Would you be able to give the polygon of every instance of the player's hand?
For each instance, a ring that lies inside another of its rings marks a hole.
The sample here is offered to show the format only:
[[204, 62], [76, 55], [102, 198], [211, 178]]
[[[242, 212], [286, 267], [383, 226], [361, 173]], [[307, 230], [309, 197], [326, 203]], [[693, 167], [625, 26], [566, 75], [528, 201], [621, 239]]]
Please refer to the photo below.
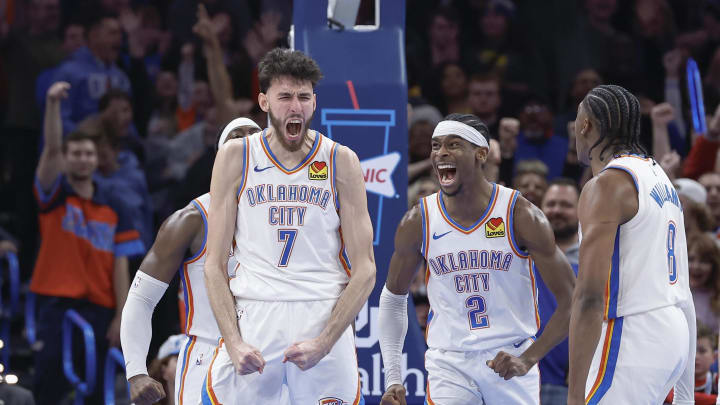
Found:
[[526, 374], [533, 365], [533, 363], [525, 359], [521, 356], [517, 357], [502, 351], [500, 351], [493, 360], [489, 360], [486, 364], [503, 378], [507, 380], [515, 376], [522, 376]]
[[240, 374], [244, 375], [251, 374], [255, 372], [262, 374], [265, 365], [265, 361], [260, 351], [251, 345], [243, 342], [236, 346], [227, 345], [227, 349], [236, 371]]
[[137, 375], [129, 378], [131, 401], [136, 405], [148, 405], [153, 404], [164, 398], [166, 396], [162, 384], [147, 375]]
[[284, 355], [283, 363], [288, 361], [297, 365], [303, 371], [310, 369], [329, 353], [331, 347], [328, 347], [317, 338], [305, 341], [299, 342], [293, 344], [285, 350]]
[[400, 384], [394, 384], [389, 387], [383, 395], [381, 399], [380, 405], [406, 405], [406, 392], [404, 386]]
[[120, 337], [121, 319], [121, 315], [116, 315], [113, 319], [108, 329], [106, 334], [106, 338], [108, 341], [109, 346], [114, 347], [120, 347], [120, 341], [121, 343]]
[[61, 82], [56, 82], [52, 84], [50, 88], [48, 89], [46, 97], [48, 102], [57, 102], [68, 97], [68, 92], [70, 88], [70, 84], [66, 82], [60, 81]]

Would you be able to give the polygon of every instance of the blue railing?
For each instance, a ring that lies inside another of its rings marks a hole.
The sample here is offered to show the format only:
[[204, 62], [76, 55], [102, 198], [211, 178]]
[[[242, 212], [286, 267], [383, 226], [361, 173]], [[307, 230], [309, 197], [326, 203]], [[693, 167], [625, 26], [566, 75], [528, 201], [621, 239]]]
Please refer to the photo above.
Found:
[[[63, 367], [64, 373], [69, 382], [76, 388], [76, 394], [74, 404], [79, 405], [84, 404], [84, 398], [93, 392], [95, 388], [96, 378], [96, 364], [95, 339], [92, 326], [74, 310], [71, 309], [66, 311], [63, 321], [62, 330], [62, 345]], [[85, 356], [85, 380], [82, 380], [75, 372], [73, 364], [72, 341], [72, 333], [75, 326], [83, 333]]]
[[0, 338], [4, 345], [1, 350], [0, 359], [6, 371], [10, 369], [10, 354], [11, 350], [10, 345], [10, 329], [12, 318], [17, 311], [19, 300], [20, 285], [18, 260], [16, 254], [12, 252], [6, 252], [5, 257], [8, 265], [3, 268], [7, 270], [7, 276], [4, 271], [0, 276], [1, 283], [2, 287], [8, 283], [9, 299], [2, 296], [2, 289], [0, 289]]
[[35, 310], [36, 306], [36, 295], [28, 290], [26, 295], [25, 302], [25, 327], [26, 337], [31, 347], [35, 345], [36, 339], [36, 314]]
[[[108, 350], [106, 358], [104, 372], [104, 393], [105, 405], [115, 405], [115, 379], [117, 370], [121, 369], [124, 374], [125, 368], [124, 358], [121, 351], [117, 348], [113, 347]], [[127, 385], [128, 399], [130, 396], [130, 389], [129, 384]]]

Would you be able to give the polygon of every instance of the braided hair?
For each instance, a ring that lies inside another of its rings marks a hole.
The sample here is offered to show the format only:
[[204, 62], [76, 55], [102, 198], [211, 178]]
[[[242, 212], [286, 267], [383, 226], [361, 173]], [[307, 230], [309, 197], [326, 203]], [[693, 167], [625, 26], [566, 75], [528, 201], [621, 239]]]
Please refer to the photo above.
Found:
[[607, 142], [603, 147], [600, 154], [600, 159], [602, 162], [605, 151], [609, 149], [613, 155], [622, 152], [636, 153], [644, 156], [648, 155], [647, 150], [639, 143], [641, 114], [639, 101], [634, 95], [624, 88], [616, 85], [600, 85], [591, 90], [586, 96], [582, 102], [599, 125], [600, 138], [591, 146], [590, 151], [600, 144], [606, 138]]

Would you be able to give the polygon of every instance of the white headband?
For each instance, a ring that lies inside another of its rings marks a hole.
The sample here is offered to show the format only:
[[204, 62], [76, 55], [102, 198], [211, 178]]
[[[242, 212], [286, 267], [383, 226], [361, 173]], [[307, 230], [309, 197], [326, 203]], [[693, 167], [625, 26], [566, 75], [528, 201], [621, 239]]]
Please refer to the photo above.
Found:
[[485, 137], [478, 131], [470, 126], [458, 121], [450, 120], [445, 120], [438, 123], [434, 130], [432, 138], [449, 135], [455, 135], [466, 140], [475, 145], [481, 147], [489, 148], [489, 145]]
[[218, 144], [218, 149], [223, 145], [228, 136], [230, 132], [240, 127], [247, 126], [256, 127], [254, 128], [261, 129], [259, 125], [249, 118], [241, 117], [242, 118], [237, 118], [228, 123], [224, 129], [220, 137]]

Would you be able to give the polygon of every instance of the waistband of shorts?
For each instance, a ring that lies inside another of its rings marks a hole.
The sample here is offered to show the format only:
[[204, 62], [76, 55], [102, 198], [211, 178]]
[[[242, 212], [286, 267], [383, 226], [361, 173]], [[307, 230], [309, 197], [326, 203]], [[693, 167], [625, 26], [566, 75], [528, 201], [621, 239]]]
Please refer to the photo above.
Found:
[[234, 297], [236, 306], [240, 305], [253, 304], [276, 303], [310, 303], [319, 302], [330, 303], [334, 304], [338, 301], [339, 297], [335, 298], [331, 298], [308, 300], [283, 300], [279, 299], [267, 300], [253, 299], [238, 297]]
[[201, 337], [196, 335], [187, 335], [189, 340], [194, 338], [196, 344], [201, 343], [206, 345], [213, 346], [213, 347], [218, 346], [220, 338], [220, 337], [213, 339], [205, 337]]

